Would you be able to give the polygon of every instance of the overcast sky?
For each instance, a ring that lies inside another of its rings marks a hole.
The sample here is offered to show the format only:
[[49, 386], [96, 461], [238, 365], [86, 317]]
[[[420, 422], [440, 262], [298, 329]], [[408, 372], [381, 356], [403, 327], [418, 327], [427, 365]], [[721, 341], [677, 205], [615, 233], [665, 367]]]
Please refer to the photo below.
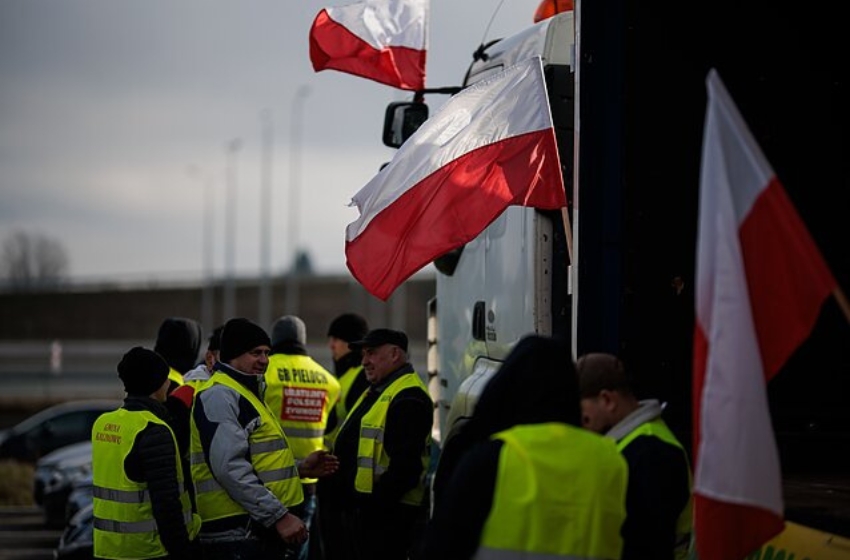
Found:
[[[410, 93], [337, 71], [313, 72], [308, 55], [308, 32], [320, 8], [349, 3], [314, 0], [62, 0], [2, 0], [0, 10], [0, 242], [19, 230], [60, 240], [69, 255], [71, 277], [77, 280], [193, 279], [201, 277], [204, 266], [204, 220], [212, 220], [213, 271], [218, 277], [224, 273], [227, 145], [237, 138], [241, 146], [233, 158], [237, 185], [235, 267], [238, 275], [258, 275], [261, 269], [262, 113], [269, 114], [273, 138], [270, 243], [270, 272], [282, 273], [293, 259], [290, 216], [298, 215], [298, 245], [308, 251], [318, 273], [345, 273], [344, 228], [359, 215], [347, 202], [395, 152], [380, 142], [384, 111], [387, 102], [412, 98]], [[432, 0], [426, 85], [432, 87], [458, 85], [480, 41], [506, 36], [530, 24], [538, 0]], [[303, 126], [299, 151], [292, 148], [293, 113]], [[301, 185], [299, 211], [289, 211], [291, 184]], [[426, 96], [433, 110], [444, 102], [445, 96]], [[290, 160], [294, 154], [300, 162], [300, 173], [291, 173]], [[212, 212], [205, 210], [203, 196], [213, 196]], [[308, 91], [301, 103], [293, 102], [300, 87]]]

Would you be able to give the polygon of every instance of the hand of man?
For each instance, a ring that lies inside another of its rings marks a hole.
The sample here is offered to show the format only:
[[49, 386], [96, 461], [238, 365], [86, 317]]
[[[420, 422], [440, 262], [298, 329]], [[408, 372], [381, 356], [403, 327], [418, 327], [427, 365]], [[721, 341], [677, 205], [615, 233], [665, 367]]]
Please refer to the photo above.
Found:
[[275, 528], [284, 542], [291, 545], [296, 545], [304, 542], [308, 537], [308, 530], [302, 520], [293, 514], [287, 513], [275, 522]]
[[327, 476], [337, 471], [339, 467], [339, 461], [337, 457], [324, 450], [317, 450], [308, 455], [300, 464], [298, 468], [299, 474], [302, 478], [319, 478]]

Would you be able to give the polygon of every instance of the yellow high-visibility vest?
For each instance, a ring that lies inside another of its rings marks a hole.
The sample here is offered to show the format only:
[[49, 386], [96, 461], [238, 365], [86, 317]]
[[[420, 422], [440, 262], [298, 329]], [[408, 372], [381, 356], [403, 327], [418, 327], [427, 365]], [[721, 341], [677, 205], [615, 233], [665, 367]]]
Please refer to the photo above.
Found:
[[654, 420], [644, 423], [617, 442], [617, 448], [622, 452], [633, 439], [642, 436], [654, 436], [666, 443], [680, 449], [688, 466], [689, 492], [689, 499], [678, 518], [676, 528], [676, 543], [674, 557], [678, 560], [685, 560], [690, 557], [691, 543], [691, 537], [693, 525], [693, 497], [690, 491], [692, 487], [692, 475], [685, 449], [661, 418], [655, 418]]
[[95, 556], [102, 558], [119, 559], [140, 559], [162, 557], [168, 553], [160, 539], [146, 483], [135, 482], [128, 477], [124, 469], [124, 462], [131, 451], [137, 435], [150, 423], [162, 425], [168, 428], [173, 440], [176, 460], [174, 467], [181, 493], [180, 497], [189, 538], [194, 539], [200, 529], [200, 517], [192, 514], [190, 498], [183, 479], [183, 471], [176, 439], [171, 429], [165, 422], [150, 411], [131, 411], [122, 408], [103, 414], [94, 423], [92, 431], [93, 503], [94, 525], [93, 543]]
[[181, 386], [184, 384], [183, 375], [175, 369], [170, 367], [169, 369], [168, 378], [169, 379], [174, 382], [178, 385]]
[[[265, 375], [266, 388], [264, 394], [264, 400], [271, 412], [276, 415], [285, 434], [296, 459], [300, 460], [305, 458], [312, 452], [325, 448], [324, 438], [329, 412], [339, 399], [340, 385], [338, 380], [312, 358], [305, 355], [274, 354], [269, 357], [269, 363]], [[308, 483], [317, 482], [315, 478], [303, 478], [302, 482]]]
[[[388, 386], [360, 421], [360, 434], [357, 457], [357, 470], [355, 478], [355, 489], [360, 492], [371, 493], [375, 482], [386, 470], [391, 461], [384, 448], [383, 439], [388, 409], [393, 398], [402, 390], [414, 387], [419, 388], [430, 399], [430, 395], [417, 373], [412, 372], [401, 376]], [[430, 432], [423, 443], [422, 463], [423, 469], [417, 486], [403, 495], [401, 499], [402, 504], [422, 505], [425, 494], [424, 478], [430, 462]], [[368, 391], [365, 391], [352, 408], [352, 412], [358, 408]]]
[[500, 454], [492, 507], [483, 529], [479, 548], [475, 557], [479, 559], [544, 558], [595, 559], [619, 559], [623, 544], [620, 531], [626, 516], [625, 508], [628, 474], [627, 463], [610, 439], [580, 428], [561, 423], [545, 423], [517, 426], [491, 436], [504, 442]]
[[[294, 456], [280, 425], [264, 403], [250, 391], [225, 373], [217, 372], [197, 390], [196, 399], [205, 391], [217, 384], [224, 385], [238, 392], [256, 409], [260, 417], [260, 424], [249, 436], [249, 446], [251, 462], [261, 481], [288, 509], [303, 502], [303, 492]], [[243, 507], [231, 498], [215, 479], [206, 460], [195, 421], [193, 416], [190, 428], [191, 473], [195, 489], [195, 495], [198, 512], [204, 522], [248, 513]]]
[[336, 426], [330, 432], [325, 435], [326, 446], [331, 449], [341, 427], [348, 415], [348, 411], [346, 403], [348, 396], [355, 381], [359, 375], [363, 375], [363, 365], [358, 365], [348, 369], [340, 376], [338, 380], [340, 384], [340, 394], [335, 407], [336, 417]]

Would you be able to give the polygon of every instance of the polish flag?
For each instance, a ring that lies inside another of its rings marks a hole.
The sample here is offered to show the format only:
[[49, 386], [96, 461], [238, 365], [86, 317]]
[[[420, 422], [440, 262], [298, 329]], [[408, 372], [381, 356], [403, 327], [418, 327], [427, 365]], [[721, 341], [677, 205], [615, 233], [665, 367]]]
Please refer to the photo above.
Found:
[[739, 113], [715, 70], [707, 75], [708, 102], [703, 141], [698, 242], [693, 377], [695, 473], [694, 488], [694, 529], [699, 560], [737, 560], [745, 557], [783, 530], [784, 518], [780, 464], [768, 406], [766, 386], [812, 330], [824, 302], [837, 285], [806, 228]]
[[388, 165], [352, 198], [351, 204], [359, 208], [360, 218], [347, 226], [345, 250], [349, 271], [371, 293], [384, 301], [406, 279], [436, 258], [474, 239], [510, 205], [550, 209], [566, 207], [566, 201], [554, 131], [540, 57], [528, 59], [468, 88], [451, 98], [405, 142]]
[[424, 90], [429, 8], [428, 0], [365, 0], [353, 4], [322, 9], [316, 17], [310, 31], [310, 57], [315, 72], [331, 69], [352, 74], [405, 90]]

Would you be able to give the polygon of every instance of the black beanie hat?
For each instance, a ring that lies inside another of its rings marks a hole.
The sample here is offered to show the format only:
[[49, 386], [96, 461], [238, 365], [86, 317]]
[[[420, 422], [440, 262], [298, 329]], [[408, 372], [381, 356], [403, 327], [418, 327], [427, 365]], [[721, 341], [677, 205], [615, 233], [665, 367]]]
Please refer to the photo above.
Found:
[[369, 330], [367, 321], [361, 316], [354, 313], [344, 313], [333, 320], [330, 325], [328, 331], [327, 336], [332, 336], [350, 343], [364, 338]]
[[152, 350], [137, 345], [125, 353], [117, 367], [118, 374], [124, 385], [125, 390], [128, 395], [138, 395], [149, 396], [162, 386], [168, 377], [169, 366], [161, 356]]
[[164, 320], [160, 325], [154, 347], [154, 351], [161, 355], [170, 366], [182, 374], [194, 368], [197, 362], [202, 343], [202, 329], [200, 323], [192, 319], [180, 317], [171, 317]]
[[268, 335], [261, 327], [245, 318], [235, 318], [227, 321], [221, 334], [220, 361], [226, 363], [235, 358], [259, 346], [272, 346]]

